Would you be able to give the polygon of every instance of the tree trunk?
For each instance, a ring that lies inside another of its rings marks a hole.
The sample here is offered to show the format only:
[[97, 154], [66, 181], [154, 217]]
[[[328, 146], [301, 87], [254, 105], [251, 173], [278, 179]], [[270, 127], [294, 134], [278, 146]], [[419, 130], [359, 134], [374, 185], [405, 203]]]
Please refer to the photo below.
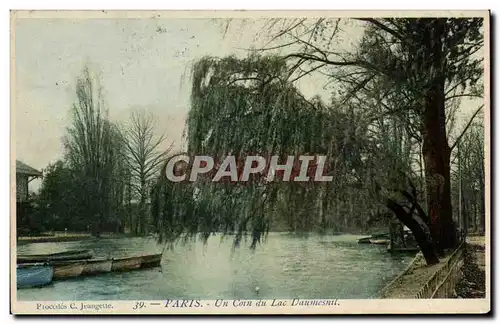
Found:
[[430, 230], [424, 221], [417, 215], [412, 215], [404, 210], [404, 208], [391, 199], [387, 199], [386, 205], [395, 215], [399, 220], [411, 230], [424, 257], [426, 261], [427, 265], [431, 265], [439, 263], [439, 259], [436, 252], [432, 239], [431, 235]]
[[[485, 193], [484, 182], [484, 178], [485, 177], [481, 177], [480, 182], [480, 216], [479, 214], [480, 222], [480, 227], [481, 233], [483, 233], [484, 235], [485, 229]], [[482, 175], [484, 176], [484, 169], [482, 169]]]
[[147, 192], [146, 183], [146, 177], [142, 170], [141, 172], [140, 189], [139, 215], [138, 220], [139, 225], [138, 226], [139, 235], [144, 235], [146, 222], [145, 220], [146, 212], [145, 213], [146, 197]]
[[321, 184], [319, 185], [318, 194], [317, 204], [318, 212], [318, 221], [317, 221], [321, 229], [326, 229], [326, 224], [324, 208], [324, 202], [325, 198], [324, 196], [326, 191], [325, 186], [327, 185]]
[[139, 210], [138, 213], [136, 213], [134, 228], [134, 235], [138, 235], [139, 231], [139, 221], [140, 217], [139, 212], [140, 214]]
[[101, 222], [101, 218], [99, 214], [94, 215], [95, 219], [92, 225], [91, 230], [91, 235], [97, 238], [99, 238], [101, 235], [101, 226], [102, 226]]
[[138, 228], [139, 235], [143, 235], [144, 234], [145, 224], [145, 198], [141, 195], [139, 208], [139, 212], [138, 223], [139, 223]]
[[477, 194], [475, 192], [474, 194], [474, 200], [472, 204], [472, 230], [475, 234], [477, 231], [477, 199], [476, 199]]
[[[443, 248], [453, 248], [456, 244], [456, 239], [455, 226], [452, 218], [451, 195], [450, 172], [450, 148], [447, 143], [445, 131], [439, 120], [442, 119], [444, 125], [444, 109], [433, 109], [434, 103], [432, 99], [428, 99], [426, 112], [424, 120], [424, 126], [426, 130], [423, 137], [423, 151], [425, 167], [425, 174], [428, 209], [428, 214], [430, 219], [432, 235], [438, 247]], [[436, 97], [436, 93], [431, 93], [430, 97]], [[439, 110], [443, 110], [442, 117]]]
[[442, 42], [441, 38], [444, 33], [444, 23], [442, 19], [436, 19], [431, 22], [424, 23], [423, 31], [425, 59], [423, 72], [429, 77], [429, 84], [424, 96], [422, 119], [422, 153], [424, 158], [428, 211], [432, 236], [439, 250], [455, 247], [457, 242], [455, 226], [452, 217], [450, 171], [450, 157], [451, 151], [447, 140], [445, 118], [445, 93], [444, 89], [445, 79], [440, 72], [443, 67], [444, 57], [442, 57]]

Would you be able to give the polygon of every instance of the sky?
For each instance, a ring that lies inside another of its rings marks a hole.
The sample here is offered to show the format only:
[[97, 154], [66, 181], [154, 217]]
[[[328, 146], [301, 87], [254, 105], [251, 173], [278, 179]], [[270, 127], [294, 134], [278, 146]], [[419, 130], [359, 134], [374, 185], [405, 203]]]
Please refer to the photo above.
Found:
[[[165, 148], [173, 142], [176, 149], [181, 149], [181, 139], [189, 106], [189, 67], [198, 59], [206, 55], [222, 57], [233, 54], [244, 56], [252, 46], [262, 46], [265, 37], [256, 38], [256, 34], [262, 33], [262, 26], [259, 22], [238, 24], [232, 23], [228, 33], [224, 33], [224, 21], [205, 19], [90, 19], [18, 18], [15, 23], [15, 57], [14, 61], [15, 77], [14, 111], [15, 119], [15, 148], [16, 158], [40, 170], [63, 156], [62, 139], [70, 122], [70, 111], [75, 98], [75, 82], [86, 63], [93, 72], [100, 74], [110, 119], [119, 122], [125, 122], [133, 109], [146, 110], [157, 117], [157, 133], [164, 133], [167, 139]], [[300, 81], [299, 88], [307, 98], [321, 92], [317, 77], [311, 76]], [[354, 42], [361, 36], [360, 30], [351, 29], [344, 40], [346, 44]]]
[[223, 56], [237, 51], [245, 52], [234, 48], [243, 44], [241, 37], [228, 37], [224, 39], [219, 25], [209, 20], [174, 20], [162, 21], [149, 19], [20, 19], [16, 25], [15, 61], [16, 83], [15, 111], [16, 121], [16, 157], [36, 168], [42, 168], [61, 157], [62, 151], [62, 138], [69, 123], [70, 110], [75, 97], [75, 85], [84, 65], [88, 64], [92, 72], [100, 73], [110, 118], [116, 121], [126, 121], [133, 109], [145, 109], [157, 116], [158, 131], [164, 132], [169, 142], [180, 143], [189, 101], [189, 87], [184, 76], [189, 72], [188, 67], [192, 61], [205, 55]]
[[[176, 147], [180, 147], [182, 134], [189, 105], [189, 67], [198, 59], [206, 55], [222, 57], [233, 54], [243, 56], [248, 53], [247, 48], [261, 44], [255, 37], [261, 27], [257, 24], [238, 25], [228, 33], [224, 33], [223, 22], [206, 19], [44, 19], [18, 19], [15, 28], [15, 92], [16, 154], [17, 158], [34, 167], [40, 169], [62, 157], [62, 139], [70, 122], [70, 112], [75, 96], [75, 85], [84, 65], [88, 65], [92, 71], [101, 75], [101, 81], [111, 120], [125, 122], [133, 109], [144, 109], [156, 115], [158, 124], [157, 132], [166, 133], [166, 147], [173, 141]], [[318, 91], [306, 81], [302, 86], [302, 91], [311, 96]]]

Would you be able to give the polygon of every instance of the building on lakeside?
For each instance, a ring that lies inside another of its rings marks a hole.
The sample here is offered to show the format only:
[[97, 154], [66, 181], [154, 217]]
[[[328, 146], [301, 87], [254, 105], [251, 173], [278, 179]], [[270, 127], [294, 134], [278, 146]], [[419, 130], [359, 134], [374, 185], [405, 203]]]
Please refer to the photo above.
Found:
[[26, 164], [16, 159], [16, 201], [21, 203], [26, 201], [28, 198], [28, 192], [29, 194], [28, 186], [29, 182], [38, 177], [42, 177], [42, 172], [41, 172]]

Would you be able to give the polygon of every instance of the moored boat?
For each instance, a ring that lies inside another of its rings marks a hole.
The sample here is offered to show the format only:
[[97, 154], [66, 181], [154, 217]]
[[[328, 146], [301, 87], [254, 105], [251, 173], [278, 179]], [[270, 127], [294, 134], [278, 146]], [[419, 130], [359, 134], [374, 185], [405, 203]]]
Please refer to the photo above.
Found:
[[141, 267], [142, 259], [141, 255], [136, 257], [130, 257], [113, 259], [112, 262], [112, 266], [111, 271], [115, 272], [116, 271], [128, 271], [138, 269]]
[[363, 244], [385, 244], [389, 239], [390, 241], [390, 234], [388, 233], [381, 233], [379, 234], [374, 234], [370, 236], [358, 239], [358, 243]]
[[94, 260], [87, 260], [84, 266], [82, 273], [82, 275], [92, 275], [110, 272], [112, 267], [112, 260], [110, 259], [98, 259]]
[[384, 245], [388, 244], [389, 240], [385, 239], [371, 239], [370, 242], [371, 244], [375, 244]]
[[157, 254], [145, 255], [141, 256], [141, 268], [149, 268], [156, 267], [160, 266], [160, 265], [162, 258], [162, 253]]
[[53, 278], [53, 267], [47, 264], [40, 263], [42, 264], [27, 264], [17, 265], [16, 272], [17, 288], [26, 288], [39, 287], [44, 286], [51, 283]]
[[76, 250], [74, 251], [67, 251], [55, 253], [45, 254], [21, 255], [17, 255], [17, 263], [34, 263], [58, 261], [84, 260], [90, 259], [94, 256], [92, 250]]
[[358, 239], [358, 243], [361, 244], [370, 244], [370, 240], [372, 239], [371, 235], [370, 237], [365, 237]]
[[54, 272], [53, 279], [58, 280], [77, 277], [81, 275], [85, 266], [86, 261], [59, 261], [57, 262], [52, 262], [51, 264], [54, 268]]

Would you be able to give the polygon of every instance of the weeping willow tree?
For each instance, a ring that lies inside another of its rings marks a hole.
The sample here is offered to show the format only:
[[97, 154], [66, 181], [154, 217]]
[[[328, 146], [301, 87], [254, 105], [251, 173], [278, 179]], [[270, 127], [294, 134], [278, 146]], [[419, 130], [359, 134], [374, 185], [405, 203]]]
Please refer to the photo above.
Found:
[[385, 148], [376, 147], [377, 141], [370, 137], [370, 123], [360, 120], [353, 107], [333, 101], [326, 104], [318, 97], [307, 100], [289, 80], [289, 68], [280, 57], [251, 55], [243, 60], [234, 57], [218, 58], [206, 57], [195, 63], [192, 72], [191, 105], [186, 124], [187, 156], [208, 155], [216, 158], [232, 155], [241, 160], [250, 155], [270, 156], [275, 155], [282, 157], [283, 165], [287, 156], [308, 155], [327, 155], [325, 167], [327, 174], [333, 176], [333, 182], [288, 182], [276, 181], [267, 183], [256, 181], [245, 183], [218, 183], [207, 181], [172, 183], [165, 178], [165, 168], [152, 192], [152, 214], [161, 240], [172, 243], [177, 240], [194, 238], [198, 233], [204, 241], [214, 232], [234, 233], [234, 246], [239, 246], [243, 238], [250, 237], [250, 247], [255, 247], [271, 228], [297, 232], [345, 228], [351, 226], [362, 226], [366, 219], [360, 216], [378, 213], [378, 204], [374, 201], [373, 176], [374, 163], [381, 160], [376, 156]]

